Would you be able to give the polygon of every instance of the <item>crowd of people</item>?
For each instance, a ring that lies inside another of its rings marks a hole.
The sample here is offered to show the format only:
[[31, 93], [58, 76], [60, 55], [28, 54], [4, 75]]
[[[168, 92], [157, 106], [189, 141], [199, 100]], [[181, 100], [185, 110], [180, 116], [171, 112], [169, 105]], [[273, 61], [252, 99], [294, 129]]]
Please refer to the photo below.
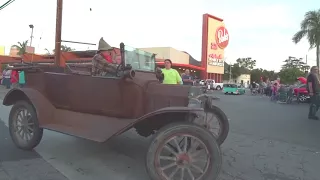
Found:
[[16, 87], [23, 87], [25, 84], [25, 76], [24, 71], [19, 71], [12, 69], [12, 66], [8, 65], [3, 71], [1, 77], [1, 85], [3, 85], [8, 89]]
[[277, 100], [278, 98], [279, 91], [281, 87], [280, 80], [280, 78], [275, 79], [277, 80], [271, 81], [268, 79], [265, 80], [267, 81], [262, 81], [262, 79], [260, 83], [257, 83], [254, 81], [251, 82], [250, 87], [251, 92], [253, 95], [258, 94], [260, 94], [268, 96], [272, 99], [270, 100]]

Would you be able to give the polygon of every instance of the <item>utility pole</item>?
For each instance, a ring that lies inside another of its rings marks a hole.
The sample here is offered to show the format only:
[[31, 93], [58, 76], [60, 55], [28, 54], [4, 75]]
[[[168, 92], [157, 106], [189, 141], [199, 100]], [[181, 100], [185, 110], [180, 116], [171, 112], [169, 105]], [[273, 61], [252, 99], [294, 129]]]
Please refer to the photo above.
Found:
[[308, 56], [306, 54], [306, 65], [308, 62]]
[[232, 72], [232, 67], [230, 63], [229, 68], [229, 82], [231, 82]]
[[31, 29], [30, 44], [30, 47], [32, 47], [33, 34], [34, 26], [35, 25], [31, 24], [29, 26]]
[[61, 52], [61, 40], [62, 22], [62, 14], [63, 4], [63, 0], [57, 0], [56, 20], [56, 30], [55, 47], [55, 65], [57, 66], [61, 66], [61, 60], [60, 62]]

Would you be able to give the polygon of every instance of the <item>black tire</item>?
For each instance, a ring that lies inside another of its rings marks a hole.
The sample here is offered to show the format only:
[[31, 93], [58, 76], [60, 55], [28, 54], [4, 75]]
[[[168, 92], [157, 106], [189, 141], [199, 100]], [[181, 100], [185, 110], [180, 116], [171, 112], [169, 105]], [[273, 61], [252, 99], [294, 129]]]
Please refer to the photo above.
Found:
[[221, 90], [221, 86], [217, 86], [216, 89], [217, 90]]
[[216, 116], [218, 121], [219, 121], [220, 127], [220, 132], [217, 138], [217, 141], [219, 145], [223, 144], [223, 143], [226, 139], [228, 135], [229, 131], [229, 122], [228, 118], [224, 112], [218, 107], [214, 105], [213, 105], [212, 101], [214, 100], [209, 100], [208, 98], [208, 103], [205, 103], [205, 107], [204, 109], [205, 113], [208, 112], [209, 112], [215, 115]]
[[[39, 127], [39, 123], [38, 121], [36, 112], [33, 106], [29, 102], [23, 101], [17, 101], [13, 106], [10, 112], [9, 119], [9, 129], [10, 135], [15, 145], [19, 148], [25, 150], [31, 150], [35, 148], [40, 142], [43, 136], [43, 129]], [[16, 127], [15, 124], [18, 118], [18, 113], [23, 109], [27, 110], [27, 112], [29, 112], [31, 116], [30, 120], [33, 122], [32, 128], [33, 130], [33, 134], [31, 138], [27, 141], [28, 140], [19, 140], [15, 131]]]
[[147, 153], [146, 160], [146, 168], [147, 172], [152, 180], [167, 180], [163, 176], [159, 174], [157, 170], [160, 167], [157, 167], [157, 159], [156, 157], [159, 153], [159, 148], [169, 139], [177, 135], [186, 134], [191, 135], [201, 140], [205, 145], [210, 155], [209, 157], [210, 161], [207, 172], [203, 176], [202, 180], [214, 180], [218, 179], [222, 164], [222, 154], [219, 145], [216, 141], [214, 136], [208, 131], [204, 128], [200, 126], [193, 123], [181, 122], [177, 123], [173, 123], [166, 126], [160, 129], [155, 135], [152, 140]]

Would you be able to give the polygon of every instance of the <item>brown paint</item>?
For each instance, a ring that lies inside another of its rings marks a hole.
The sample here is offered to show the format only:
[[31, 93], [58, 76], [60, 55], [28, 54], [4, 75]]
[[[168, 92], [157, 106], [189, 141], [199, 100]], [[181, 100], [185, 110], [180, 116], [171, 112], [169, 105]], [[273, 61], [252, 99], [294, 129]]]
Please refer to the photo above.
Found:
[[141, 72], [137, 72], [133, 79], [94, 77], [90, 75], [90, 67], [82, 65], [74, 65], [73, 69], [78, 70], [66, 70], [60, 67], [49, 66], [35, 67], [15, 67], [18, 69], [24, 69], [27, 83], [25, 88], [19, 89], [14, 89], [8, 92], [3, 102], [4, 105], [11, 105], [18, 100], [28, 100], [32, 103], [36, 110], [40, 126], [44, 128], [96, 141], [102, 142], [133, 127], [137, 128], [137, 131], [151, 134], [152, 130], [156, 130], [168, 123], [175, 121], [182, 121], [186, 119], [186, 115], [199, 111], [204, 111], [200, 108], [193, 108], [187, 107], [189, 100], [188, 96], [190, 87], [179, 85], [164, 85], [159, 83], [154, 73]]

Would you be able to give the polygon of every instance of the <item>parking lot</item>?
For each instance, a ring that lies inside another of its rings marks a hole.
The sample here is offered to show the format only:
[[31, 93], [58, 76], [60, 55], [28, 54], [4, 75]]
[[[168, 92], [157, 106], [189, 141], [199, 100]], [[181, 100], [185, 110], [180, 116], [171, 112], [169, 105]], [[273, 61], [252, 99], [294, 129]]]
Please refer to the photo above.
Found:
[[[230, 120], [230, 132], [228, 138], [222, 146], [223, 156], [223, 168], [220, 179], [223, 180], [318, 180], [320, 175], [319, 169], [320, 157], [320, 145], [319, 141], [320, 133], [320, 122], [307, 119], [308, 106], [305, 104], [279, 104], [271, 102], [266, 97], [246, 95], [240, 95], [236, 96], [226, 95], [216, 91], [213, 93], [221, 99], [215, 102], [227, 115]], [[105, 143], [100, 144], [53, 132], [46, 131], [43, 139], [40, 145], [36, 148], [36, 152], [47, 162], [67, 178], [71, 180], [102, 180], [106, 179], [123, 180], [148, 180], [144, 165], [144, 156], [147, 149], [150, 138], [144, 138], [140, 137], [132, 130], [112, 139]], [[6, 125], [10, 108], [0, 105], [0, 118]], [[6, 164], [6, 159], [3, 157], [9, 156], [12, 151], [1, 151], [0, 158], [1, 164]], [[12, 144], [7, 144], [8, 147], [0, 147], [3, 148], [14, 148]], [[31, 174], [27, 169], [20, 173]], [[10, 139], [5, 139], [0, 137], [1, 141], [10, 141]], [[6, 171], [6, 166], [1, 167]], [[17, 163], [20, 159], [14, 159]]]

